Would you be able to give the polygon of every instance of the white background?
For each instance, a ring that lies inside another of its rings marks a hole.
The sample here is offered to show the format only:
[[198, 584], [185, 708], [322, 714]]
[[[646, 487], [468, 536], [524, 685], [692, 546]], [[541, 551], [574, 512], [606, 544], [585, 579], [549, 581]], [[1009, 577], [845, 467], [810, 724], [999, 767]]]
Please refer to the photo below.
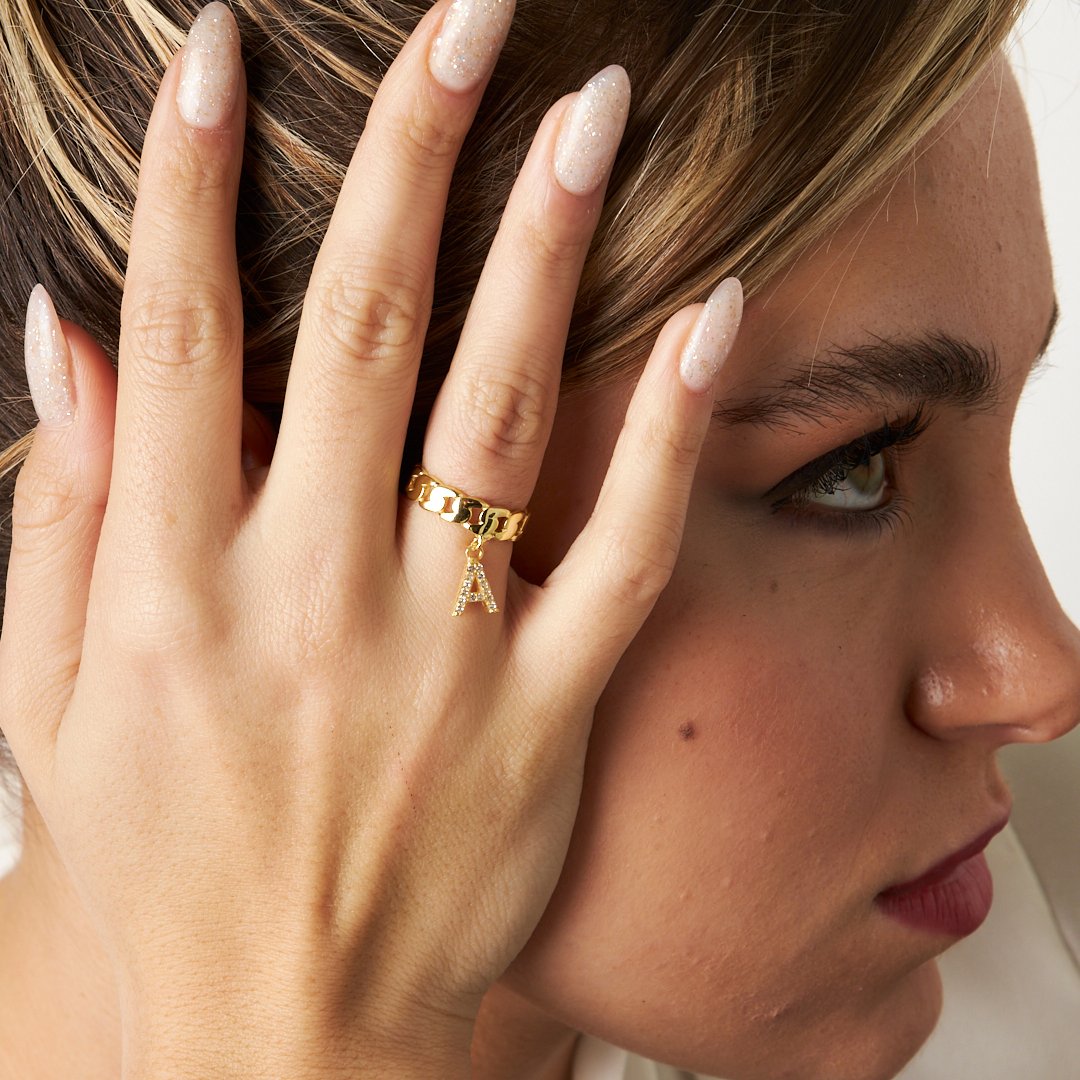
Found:
[[1080, 0], [1033, 0], [1011, 38], [1010, 59], [1024, 93], [1034, 133], [1060, 309], [1059, 325], [1047, 357], [1050, 369], [1035, 377], [1021, 399], [1013, 436], [1013, 474], [1019, 501], [1048, 575], [1068, 615], [1080, 625], [1080, 317], [1080, 12]]

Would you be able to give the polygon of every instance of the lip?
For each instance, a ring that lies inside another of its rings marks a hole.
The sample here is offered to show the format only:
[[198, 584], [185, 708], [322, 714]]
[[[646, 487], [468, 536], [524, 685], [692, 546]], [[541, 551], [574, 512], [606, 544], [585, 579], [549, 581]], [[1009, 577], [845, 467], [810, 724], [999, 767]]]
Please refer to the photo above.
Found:
[[884, 897], [893, 897], [920, 890], [937, 883], [948, 877], [957, 866], [983, 851], [994, 836], [1004, 829], [1009, 820], [1009, 813], [1001, 820], [987, 829], [968, 844], [940, 861], [920, 876], [909, 881], [888, 887], [879, 894]]
[[993, 880], [983, 851], [993, 837], [1005, 827], [1009, 819], [1007, 813], [1004, 818], [986, 830], [966, 845], [937, 863], [917, 878], [887, 888], [877, 895], [875, 902], [882, 912], [908, 927], [940, 935], [963, 937], [973, 933], [985, 920], [989, 913], [993, 896]]

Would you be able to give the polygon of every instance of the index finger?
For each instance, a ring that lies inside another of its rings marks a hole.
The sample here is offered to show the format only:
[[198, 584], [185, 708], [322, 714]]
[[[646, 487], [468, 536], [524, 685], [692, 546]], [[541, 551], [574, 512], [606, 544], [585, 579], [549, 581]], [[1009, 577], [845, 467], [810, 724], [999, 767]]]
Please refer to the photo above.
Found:
[[167, 529], [179, 517], [195, 524], [231, 522], [244, 481], [241, 469], [243, 315], [235, 243], [235, 222], [246, 113], [246, 89], [236, 22], [226, 5], [215, 1], [203, 9], [194, 21], [186, 43], [170, 63], [161, 83], [144, 140], [121, 314], [114, 461], [109, 500], [124, 505], [125, 529], [136, 519], [143, 530]]

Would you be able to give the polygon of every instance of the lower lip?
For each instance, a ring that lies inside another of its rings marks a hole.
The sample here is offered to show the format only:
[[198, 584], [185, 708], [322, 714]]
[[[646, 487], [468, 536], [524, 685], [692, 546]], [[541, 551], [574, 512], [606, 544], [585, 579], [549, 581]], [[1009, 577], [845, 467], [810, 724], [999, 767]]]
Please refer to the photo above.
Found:
[[885, 913], [907, 926], [932, 933], [961, 937], [968, 936], [982, 925], [990, 911], [993, 895], [992, 877], [984, 854], [979, 853], [960, 864], [943, 880], [906, 893], [878, 896], [876, 902]]

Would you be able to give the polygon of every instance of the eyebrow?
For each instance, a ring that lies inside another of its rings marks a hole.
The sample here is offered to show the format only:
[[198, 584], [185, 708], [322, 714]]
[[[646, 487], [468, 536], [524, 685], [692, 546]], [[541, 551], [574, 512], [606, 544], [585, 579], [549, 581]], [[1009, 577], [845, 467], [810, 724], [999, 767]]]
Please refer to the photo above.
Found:
[[[848, 347], [834, 346], [814, 358], [764, 393], [747, 400], [718, 400], [712, 411], [712, 419], [728, 426], [747, 424], [774, 427], [789, 426], [794, 420], [822, 421], [839, 418], [845, 410], [870, 404], [884, 406], [899, 401], [954, 405], [971, 411], [986, 411], [1000, 404], [1002, 386], [1000, 361], [995, 351], [942, 331], [931, 331], [921, 336], [891, 340], [874, 335], [875, 340]], [[1060, 314], [1056, 296], [1046, 333], [1030, 370], [1035, 372], [1048, 349]]]

